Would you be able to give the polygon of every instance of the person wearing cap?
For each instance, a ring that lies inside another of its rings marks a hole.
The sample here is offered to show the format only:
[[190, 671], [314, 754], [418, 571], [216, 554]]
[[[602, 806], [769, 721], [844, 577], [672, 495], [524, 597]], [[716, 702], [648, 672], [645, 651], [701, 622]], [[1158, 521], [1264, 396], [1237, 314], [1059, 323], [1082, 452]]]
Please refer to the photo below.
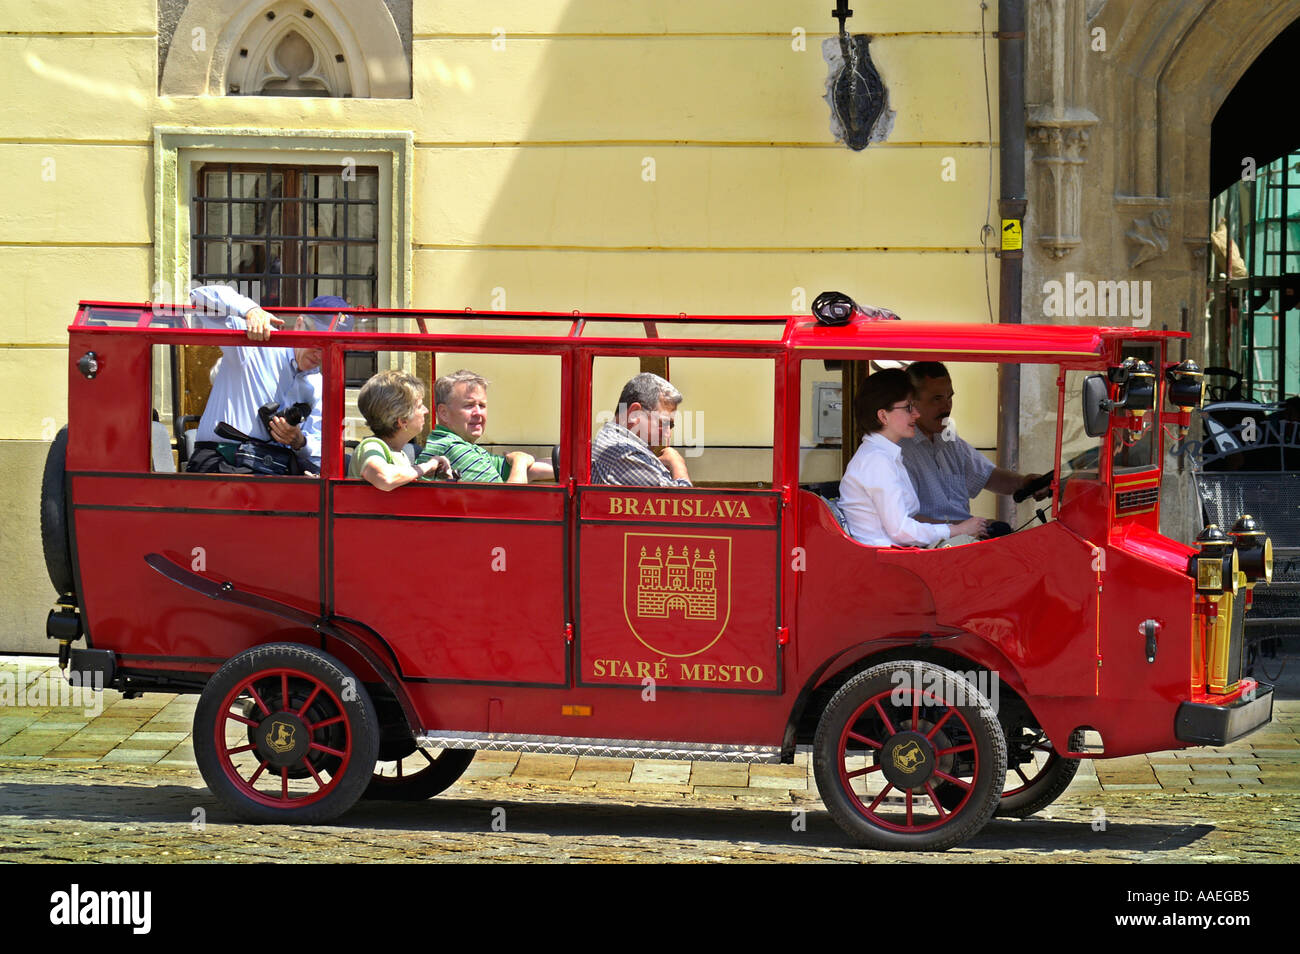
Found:
[[[194, 452], [186, 468], [193, 473], [250, 473], [234, 462], [235, 445], [222, 440], [215, 431], [222, 421], [255, 439], [274, 441], [293, 449], [304, 471], [319, 472], [321, 448], [321, 351], [320, 347], [268, 348], [222, 346], [222, 358], [198, 427]], [[192, 289], [190, 299], [197, 310], [191, 314], [205, 327], [242, 330], [254, 341], [268, 341], [273, 331], [285, 323], [227, 285], [211, 285]], [[283, 416], [271, 417], [269, 432], [260, 419], [258, 409], [271, 400], [283, 410], [299, 402], [311, 406], [310, 414], [298, 425], [290, 425]], [[339, 314], [297, 317], [294, 330], [329, 330], [348, 322], [348, 315]], [[337, 296], [320, 296], [309, 304], [314, 308], [347, 308], [347, 301]]]

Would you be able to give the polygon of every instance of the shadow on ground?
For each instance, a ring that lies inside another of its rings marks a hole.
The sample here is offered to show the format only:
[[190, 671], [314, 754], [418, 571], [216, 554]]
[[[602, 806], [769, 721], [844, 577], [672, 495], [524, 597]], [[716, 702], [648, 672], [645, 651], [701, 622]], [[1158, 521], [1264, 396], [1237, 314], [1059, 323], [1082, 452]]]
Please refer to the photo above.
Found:
[[[482, 834], [491, 832], [502, 808], [510, 834], [568, 838], [668, 839], [732, 845], [749, 843], [772, 848], [845, 850], [853, 847], [825, 810], [808, 811], [803, 820], [807, 830], [794, 830], [795, 816], [791, 809], [698, 805], [631, 805], [608, 801], [583, 800], [491, 799], [450, 796], [417, 803], [362, 801], [335, 823], [295, 830], [395, 833]], [[217, 825], [240, 837], [273, 827], [240, 823], [205, 788], [163, 784], [142, 786], [52, 781], [0, 784], [0, 815], [65, 824], [79, 822], [129, 826], [190, 825], [196, 808], [204, 808], [209, 832]], [[1127, 824], [1111, 819], [1105, 831], [1095, 831], [1086, 819], [1070, 820], [1038, 817], [1022, 821], [995, 819], [962, 846], [966, 849], [1023, 852], [1170, 852], [1193, 845], [1214, 830], [1214, 825], [1149, 822]]]

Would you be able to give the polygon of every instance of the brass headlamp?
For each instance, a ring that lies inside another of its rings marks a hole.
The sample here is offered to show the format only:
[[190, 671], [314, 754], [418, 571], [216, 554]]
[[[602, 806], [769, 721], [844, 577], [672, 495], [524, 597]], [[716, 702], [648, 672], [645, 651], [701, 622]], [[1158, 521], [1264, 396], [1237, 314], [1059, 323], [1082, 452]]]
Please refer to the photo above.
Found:
[[1239, 518], [1233, 526], [1231, 534], [1235, 542], [1235, 551], [1238, 555], [1240, 570], [1245, 574], [1247, 582], [1251, 584], [1262, 582], [1271, 584], [1273, 567], [1273, 556], [1271, 540], [1251, 515], [1247, 514]]
[[1110, 410], [1127, 412], [1130, 419], [1129, 428], [1135, 430], [1141, 430], [1144, 413], [1154, 407], [1156, 392], [1156, 373], [1148, 363], [1135, 357], [1128, 357], [1119, 365], [1108, 368], [1108, 377], [1111, 383], [1118, 386], [1119, 396], [1110, 403]]
[[1238, 592], [1238, 555], [1233, 541], [1216, 525], [1210, 524], [1197, 536], [1197, 542], [1200, 546], [1200, 552], [1190, 557], [1189, 572], [1195, 580], [1197, 593], [1203, 596], [1212, 596]]
[[1204, 384], [1204, 373], [1197, 363], [1189, 359], [1168, 367], [1165, 371], [1167, 385], [1166, 392], [1169, 403], [1183, 411], [1188, 411], [1201, 406], [1203, 400]]

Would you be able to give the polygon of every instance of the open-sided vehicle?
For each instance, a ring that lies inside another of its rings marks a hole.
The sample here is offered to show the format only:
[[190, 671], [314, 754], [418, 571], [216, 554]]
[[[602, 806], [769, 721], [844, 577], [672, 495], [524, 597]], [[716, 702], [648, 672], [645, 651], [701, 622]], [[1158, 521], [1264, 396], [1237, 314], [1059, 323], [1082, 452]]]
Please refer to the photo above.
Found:
[[[240, 817], [271, 822], [318, 822], [340, 815], [364, 794], [428, 797], [453, 783], [477, 750], [785, 763], [809, 745], [823, 803], [855, 843], [879, 848], [944, 849], [975, 835], [994, 814], [1030, 815], [1063, 793], [1081, 759], [1230, 742], [1271, 720], [1272, 689], [1241, 677], [1242, 623], [1250, 582], [1263, 577], [1266, 543], [1247, 523], [1188, 547], [1158, 533], [1159, 490], [1166, 433], [1201, 393], [1193, 371], [1168, 361], [1169, 333], [1145, 329], [908, 323], [857, 316], [836, 328], [808, 318], [367, 311], [351, 332], [284, 331], [257, 345], [236, 332], [188, 327], [187, 309], [83, 302], [69, 331], [69, 424], [50, 452], [42, 501], [47, 562], [62, 597], [47, 625], [75, 669], [103, 671], [106, 685], [130, 692], [196, 692], [195, 757], [212, 791]], [[847, 392], [869, 361], [940, 360], [987, 371], [1007, 361], [1048, 367], [1059, 382], [1052, 505], [1012, 535], [938, 549], [872, 548], [851, 540], [812, 485], [838, 476], [842, 451], [808, 437], [816, 379], [837, 376]], [[347, 476], [347, 355], [375, 353], [380, 363], [406, 362], [424, 374], [495, 361], [494, 389], [516, 385], [512, 414], [538, 413], [554, 426], [529, 444], [556, 448], [556, 481], [529, 485], [416, 482], [387, 493]], [[169, 473], [151, 467], [151, 413], [170, 351], [209, 345], [321, 347], [323, 354], [323, 453], [319, 478]], [[591, 440], [623, 381], [651, 361], [681, 388], [688, 421], [694, 394], [713, 396], [697, 416], [691, 487], [613, 487], [591, 483]]]

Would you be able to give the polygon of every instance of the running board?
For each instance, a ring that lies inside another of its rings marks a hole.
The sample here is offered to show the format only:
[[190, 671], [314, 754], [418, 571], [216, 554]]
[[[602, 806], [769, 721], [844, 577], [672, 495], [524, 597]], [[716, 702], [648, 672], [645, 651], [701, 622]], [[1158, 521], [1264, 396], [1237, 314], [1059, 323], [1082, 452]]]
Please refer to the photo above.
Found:
[[668, 759], [699, 761], [757, 763], [780, 763], [782, 750], [778, 746], [714, 743], [696, 743], [519, 735], [496, 733], [460, 732], [439, 734], [433, 733], [417, 736], [416, 741], [420, 748], [453, 748], [616, 758]]

